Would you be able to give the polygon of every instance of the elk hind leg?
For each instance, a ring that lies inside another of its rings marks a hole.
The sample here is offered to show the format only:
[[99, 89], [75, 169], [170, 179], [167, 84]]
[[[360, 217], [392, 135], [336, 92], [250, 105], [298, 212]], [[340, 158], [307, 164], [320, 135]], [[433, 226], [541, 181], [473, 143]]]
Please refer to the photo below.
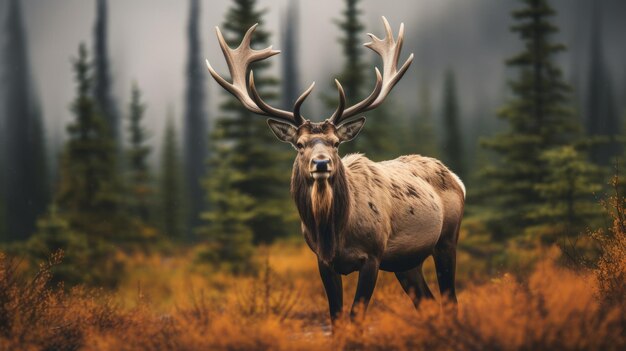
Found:
[[395, 273], [396, 277], [407, 295], [411, 298], [414, 305], [417, 309], [419, 307], [419, 303], [424, 299], [433, 299], [434, 297], [427, 284], [424, 278], [421, 263], [419, 266], [408, 271], [398, 272]]
[[442, 298], [446, 299], [455, 304], [457, 303], [455, 285], [456, 251], [457, 241], [460, 227], [459, 223], [447, 232], [442, 233], [442, 237], [436, 246], [433, 254], [439, 287]]

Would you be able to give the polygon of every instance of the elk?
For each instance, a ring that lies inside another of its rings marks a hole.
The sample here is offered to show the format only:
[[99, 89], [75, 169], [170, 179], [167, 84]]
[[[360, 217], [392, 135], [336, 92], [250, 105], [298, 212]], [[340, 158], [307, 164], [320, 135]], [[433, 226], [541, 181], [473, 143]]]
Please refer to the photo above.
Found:
[[396, 41], [389, 24], [383, 16], [386, 37], [382, 40], [370, 33], [371, 42], [363, 44], [381, 56], [383, 64], [383, 74], [375, 67], [376, 83], [370, 95], [352, 106], [346, 108], [346, 98], [341, 84], [335, 80], [340, 102], [331, 117], [321, 122], [312, 122], [301, 115], [301, 105], [313, 89], [315, 82], [296, 100], [292, 112], [269, 106], [260, 96], [256, 88], [250, 64], [278, 54], [271, 46], [261, 50], [252, 49], [250, 43], [256, 24], [249, 29], [236, 49], [228, 47], [220, 30], [216, 28], [218, 40], [228, 65], [232, 84], [221, 77], [207, 61], [208, 70], [217, 83], [233, 95], [251, 112], [268, 117], [267, 123], [278, 139], [291, 144], [298, 151], [293, 166], [290, 191], [300, 216], [303, 235], [308, 246], [317, 255], [319, 271], [327, 297], [332, 323], [340, 316], [343, 306], [342, 276], [358, 271], [358, 282], [350, 316], [354, 317], [356, 308], [360, 303], [366, 309], [374, 290], [379, 270], [394, 272], [403, 289], [411, 298], [416, 308], [422, 299], [433, 299], [432, 294], [423, 278], [422, 265], [426, 258], [433, 255], [441, 296], [456, 303], [455, 282], [456, 251], [459, 229], [464, 210], [465, 188], [461, 180], [438, 160], [418, 155], [409, 155], [382, 162], [373, 162], [361, 154], [350, 154], [340, 159], [338, 151], [340, 144], [353, 140], [364, 126], [365, 117], [356, 115], [379, 106], [408, 69], [413, 59], [413, 55], [398, 69], [398, 61], [403, 41], [404, 27], [402, 23]]

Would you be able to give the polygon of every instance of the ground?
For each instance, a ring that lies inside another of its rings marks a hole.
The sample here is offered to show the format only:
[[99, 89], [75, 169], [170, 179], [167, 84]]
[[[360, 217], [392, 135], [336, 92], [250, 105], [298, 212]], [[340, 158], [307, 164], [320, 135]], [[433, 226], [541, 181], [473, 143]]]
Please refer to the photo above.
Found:
[[[624, 311], [617, 305], [602, 304], [596, 277], [592, 270], [575, 272], [556, 264], [557, 249], [546, 250], [545, 257], [529, 275], [521, 276], [511, 273], [501, 273], [486, 279], [474, 279], [462, 268], [468, 258], [460, 258], [459, 300], [458, 314], [450, 304], [435, 301], [423, 303], [417, 312], [391, 273], [382, 273], [367, 315], [353, 323], [343, 320], [331, 331], [324, 292], [317, 272], [314, 255], [301, 243], [281, 243], [260, 249], [257, 259], [259, 270], [254, 277], [237, 277], [194, 263], [193, 248], [173, 250], [168, 254], [135, 254], [126, 258], [130, 272], [117, 291], [110, 292], [76, 289], [66, 292], [45, 286], [46, 269], [26, 286], [10, 282], [11, 273], [4, 258], [2, 274], [4, 318], [0, 316], [0, 349], [167, 350], [326, 350], [330, 349], [427, 350], [543, 350], [618, 350], [626, 346]], [[345, 302], [349, 308], [354, 291], [356, 274], [345, 280]], [[426, 268], [428, 282], [433, 292], [437, 290], [433, 275], [432, 263], [427, 263]]]

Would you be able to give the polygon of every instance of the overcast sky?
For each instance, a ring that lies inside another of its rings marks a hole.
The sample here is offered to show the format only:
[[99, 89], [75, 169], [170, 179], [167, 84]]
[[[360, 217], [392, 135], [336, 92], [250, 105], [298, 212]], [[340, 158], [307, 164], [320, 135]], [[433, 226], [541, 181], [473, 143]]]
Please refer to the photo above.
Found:
[[[518, 2], [495, 0], [365, 0], [360, 3], [366, 28], [362, 39], [367, 42], [366, 31], [382, 36], [381, 15], [387, 16], [395, 32], [403, 21], [406, 27], [406, 40], [401, 61], [414, 51], [417, 60], [394, 91], [394, 101], [407, 111], [417, 110], [416, 89], [420, 80], [429, 80], [433, 89], [433, 106], [437, 106], [438, 90], [446, 67], [455, 68], [459, 82], [462, 110], [470, 114], [482, 104], [496, 104], [504, 95], [504, 59], [512, 55], [520, 47], [516, 37], [507, 31], [511, 22], [509, 12]], [[182, 119], [186, 53], [186, 26], [188, 15], [188, 0], [109, 0], [109, 47], [115, 91], [121, 110], [125, 111], [132, 81], [137, 81], [149, 106], [147, 113], [150, 130], [160, 139], [168, 106], [174, 106], [179, 126]], [[78, 44], [84, 41], [91, 48], [96, 0], [23, 0], [23, 12], [36, 88], [43, 107], [48, 132], [58, 137], [71, 117], [68, 107], [75, 94], [70, 59], [76, 55]], [[342, 57], [337, 39], [340, 34], [333, 20], [339, 17], [345, 2], [337, 0], [299, 1], [300, 15], [300, 84], [305, 85], [317, 81], [317, 92], [330, 89], [331, 75], [341, 69]], [[219, 71], [228, 74], [215, 37], [214, 27], [221, 24], [230, 2], [226, 0], [203, 0], [202, 5], [202, 23], [203, 53]], [[279, 28], [288, 0], [258, 0], [258, 7], [268, 9], [264, 18], [266, 26], [273, 34], [272, 41], [275, 48], [280, 49]], [[568, 44], [581, 39], [574, 36], [586, 33], [584, 23], [577, 21], [578, 25], [566, 28], [560, 38]], [[211, 108], [222, 95], [216, 92], [221, 88], [206, 75]], [[557, 2], [567, 16], [581, 0], [561, 0]], [[280, 61], [279, 55], [272, 58], [277, 74]], [[617, 48], [607, 45], [609, 51], [623, 52], [623, 45]], [[626, 77], [623, 64], [619, 69], [619, 77]], [[609, 57], [616, 62], [620, 59], [619, 53]], [[312, 117], [322, 112], [314, 108]], [[622, 31], [614, 40], [620, 40]]]
[[[188, 1], [160, 0], [109, 0], [109, 45], [116, 95], [120, 104], [126, 103], [132, 81], [137, 80], [149, 105], [148, 115], [151, 127], [159, 136], [168, 105], [173, 105], [179, 121], [182, 113], [186, 51], [186, 24], [188, 16]], [[33, 70], [49, 130], [59, 133], [71, 117], [67, 108], [74, 95], [70, 58], [74, 56], [81, 41], [91, 46], [96, 1], [76, 0], [25, 0], [23, 9]], [[335, 0], [300, 1], [300, 60], [302, 85], [317, 80], [319, 89], [330, 87], [329, 76], [340, 69], [342, 57], [337, 39], [339, 32], [333, 22], [343, 9], [343, 2]], [[381, 34], [382, 28], [379, 17], [385, 14], [396, 30], [402, 21], [406, 22], [407, 31], [416, 29], [417, 23], [426, 28], [446, 11], [450, 1], [421, 1], [418, 7], [410, 0], [395, 0], [393, 6], [381, 1], [363, 1], [364, 20], [377, 24], [366, 30]], [[230, 1], [206, 1], [202, 2], [203, 53], [221, 73], [227, 71], [215, 37], [214, 27], [222, 23]], [[280, 50], [279, 31], [281, 18], [288, 0], [259, 0], [258, 7], [268, 9], [265, 19], [266, 27], [274, 34], [272, 42]], [[215, 94], [218, 86], [207, 79], [211, 107], [222, 94]], [[273, 59], [278, 70], [279, 55]], [[403, 57], [408, 57], [408, 44]], [[410, 80], [414, 70], [404, 80]]]

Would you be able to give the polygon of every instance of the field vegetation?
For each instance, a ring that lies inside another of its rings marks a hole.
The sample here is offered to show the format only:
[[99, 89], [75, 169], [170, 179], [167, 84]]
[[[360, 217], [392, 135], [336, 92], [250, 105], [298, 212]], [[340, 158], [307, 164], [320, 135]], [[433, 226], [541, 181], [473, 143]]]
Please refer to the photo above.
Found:
[[[441, 300], [423, 302], [416, 311], [391, 273], [382, 273], [371, 307], [352, 322], [343, 317], [333, 328], [329, 324], [325, 295], [318, 277], [314, 255], [300, 243], [282, 242], [259, 249], [254, 261], [258, 268], [254, 275], [238, 276], [227, 271], [215, 272], [210, 266], [196, 265], [190, 248], [164, 253], [137, 253], [122, 258], [130, 269], [115, 292], [77, 286], [67, 290], [62, 283], [53, 283], [55, 269], [62, 262], [63, 252], [56, 253], [31, 273], [26, 264], [4, 255], [0, 256], [0, 349], [65, 350], [308, 350], [421, 350], [622, 350], [626, 345], [626, 284], [626, 214], [623, 198], [611, 197], [606, 202], [612, 224], [609, 231], [597, 231], [589, 234], [598, 245], [598, 264], [584, 268], [585, 256], [565, 264], [561, 251], [556, 246], [534, 253], [541, 258], [532, 271], [514, 270], [491, 275], [485, 270], [472, 266], [466, 255], [462, 254], [458, 266], [460, 270], [458, 307]], [[355, 290], [355, 276], [351, 275], [344, 286], [347, 297]], [[431, 262], [426, 267], [428, 284], [436, 291]]]

